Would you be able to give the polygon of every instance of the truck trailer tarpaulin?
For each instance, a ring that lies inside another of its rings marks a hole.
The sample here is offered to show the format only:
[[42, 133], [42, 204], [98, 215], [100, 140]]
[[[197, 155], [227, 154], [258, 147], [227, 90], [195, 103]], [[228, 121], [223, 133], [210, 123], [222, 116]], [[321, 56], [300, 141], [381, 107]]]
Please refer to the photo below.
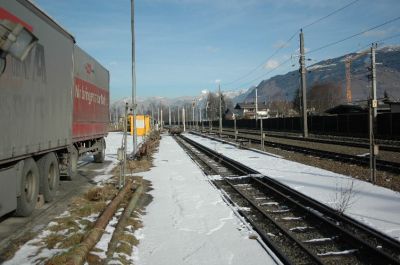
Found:
[[[97, 61], [76, 45], [74, 37], [32, 2], [27, 0], [0, 0], [0, 150], [0, 216], [15, 210], [17, 215], [28, 216], [33, 211], [38, 193], [43, 194], [46, 201], [51, 201], [57, 189], [60, 173], [70, 177], [76, 169], [77, 162], [80, 154], [89, 152], [93, 154], [96, 162], [104, 161], [105, 147], [104, 138], [107, 134], [107, 127], [109, 123], [109, 72]], [[57, 173], [49, 179], [43, 176], [49, 173], [49, 165], [56, 166]]]

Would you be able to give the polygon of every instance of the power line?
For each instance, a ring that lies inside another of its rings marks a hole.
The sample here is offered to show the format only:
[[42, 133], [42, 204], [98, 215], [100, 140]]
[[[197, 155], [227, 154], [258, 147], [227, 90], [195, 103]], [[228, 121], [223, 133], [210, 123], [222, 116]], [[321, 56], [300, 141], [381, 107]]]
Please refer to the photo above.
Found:
[[245, 78], [256, 71], [256, 70], [262, 66], [278, 53], [281, 50], [297, 35], [297, 32], [295, 32], [291, 37], [278, 48], [265, 60], [260, 64], [258, 65], [246, 74], [241, 77], [238, 78], [233, 81], [226, 83], [223, 84], [225, 85], [229, 85], [235, 83], [240, 80], [244, 79]]
[[[251, 70], [244, 75], [230, 82], [224, 83], [223, 84], [224, 86], [228, 85], [236, 83], [236, 82], [244, 79], [256, 71], [277, 54], [285, 47], [286, 47], [289, 42], [298, 34], [297, 30], [289, 39], [280, 46], [266, 59], [261, 63]], [[360, 1], [361, 0], [354, 0], [349, 3], [320, 18], [300, 28], [307, 28], [320, 22], [339, 12]]]
[[[376, 43], [378, 44], [383, 42], [389, 40], [399, 37], [400, 37], [400, 33], [396, 33], [398, 34], [391, 35], [389, 36], [378, 40], [372, 41], [372, 43]], [[367, 45], [360, 47], [362, 48], [358, 48], [355, 50], [350, 51], [352, 52], [347, 52], [345, 55], [356, 53], [360, 53], [360, 51], [367, 53], [369, 51], [362, 51], [365, 49], [369, 48], [371, 45], [371, 43], [365, 44]], [[331, 58], [325, 58], [327, 59], [322, 59], [315, 63], [317, 64], [322, 61], [325, 61]], [[324, 71], [324, 69], [318, 69], [318, 71]], [[315, 70], [310, 70], [313, 71]]]
[[254, 79], [248, 82], [241, 84], [242, 85], [236, 88], [237, 89], [241, 87], [241, 86], [245, 86], [250, 84], [271, 73], [277, 69], [284, 65], [292, 59], [290, 58], [280, 63], [267, 72], [262, 74], [263, 75], [260, 75]]
[[361, 35], [372, 30], [376, 29], [391, 23], [400, 19], [400, 17], [396, 17], [396, 18], [390, 20], [376, 26], [374, 26], [368, 29], [352, 35], [344, 38], [340, 40], [332, 42], [328, 44], [326, 44], [315, 49], [307, 52], [305, 53], [308, 54], [313, 53], [340, 43], [348, 40]]
[[329, 14], [320, 18], [313, 22], [302, 27], [304, 29], [313, 25], [333, 15], [337, 13], [354, 4], [360, 0], [355, 0], [351, 2], [344, 6], [340, 8], [335, 10]]

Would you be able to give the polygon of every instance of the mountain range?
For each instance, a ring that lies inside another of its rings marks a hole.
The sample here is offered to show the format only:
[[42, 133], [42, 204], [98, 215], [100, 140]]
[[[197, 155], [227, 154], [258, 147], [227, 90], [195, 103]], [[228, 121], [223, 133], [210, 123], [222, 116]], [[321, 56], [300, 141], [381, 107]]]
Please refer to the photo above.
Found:
[[[362, 51], [364, 52], [347, 54], [336, 58], [321, 61], [307, 67], [307, 89], [311, 90], [314, 85], [333, 85], [341, 91], [341, 99], [342, 103], [346, 103], [346, 75], [345, 60], [350, 57], [354, 58], [351, 62], [350, 70], [352, 97], [353, 102], [366, 100], [369, 96], [370, 86], [370, 82], [368, 77], [370, 64], [370, 58], [369, 51]], [[266, 101], [292, 101], [299, 89], [299, 71], [296, 70], [261, 81], [257, 86], [245, 89], [227, 91], [223, 91], [224, 96], [232, 101], [233, 105], [239, 102], [254, 102], [255, 96], [255, 89], [257, 89], [258, 97], [259, 102]], [[376, 54], [377, 70], [377, 98], [383, 98], [385, 93], [392, 100], [400, 101], [400, 46], [392, 46], [379, 49]], [[138, 111], [142, 113], [147, 110], [160, 105], [167, 106], [183, 106], [189, 104], [195, 101], [197, 106], [205, 107], [209, 90], [204, 90], [198, 95], [173, 98], [160, 97], [138, 98]], [[110, 107], [113, 113], [117, 112], [121, 116], [126, 102], [130, 103], [132, 99], [127, 97], [113, 102]]]
[[[350, 69], [352, 98], [353, 102], [365, 100], [369, 97], [370, 89], [370, 82], [368, 78], [370, 63], [370, 55], [368, 50], [357, 53], [353, 53], [335, 58], [322, 61], [307, 67], [307, 89], [311, 90], [314, 85], [333, 85], [340, 88], [342, 95], [341, 94], [342, 102], [346, 102], [346, 75], [345, 60], [349, 57], [355, 58], [351, 63]], [[387, 47], [377, 50], [376, 54], [377, 84], [377, 98], [383, 98], [385, 91], [391, 100], [400, 100], [400, 45], [393, 47]], [[255, 96], [255, 89], [257, 88], [258, 97], [259, 101], [272, 101], [279, 100], [292, 101], [299, 89], [299, 71], [295, 70], [283, 75], [278, 75], [263, 81], [257, 86], [249, 92], [247, 96], [244, 100], [250, 102], [254, 102]]]

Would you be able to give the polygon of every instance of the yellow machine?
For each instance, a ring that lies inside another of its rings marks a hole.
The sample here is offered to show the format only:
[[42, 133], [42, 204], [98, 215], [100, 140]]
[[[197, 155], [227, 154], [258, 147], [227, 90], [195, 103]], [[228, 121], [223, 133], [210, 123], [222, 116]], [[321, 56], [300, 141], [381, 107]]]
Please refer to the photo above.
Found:
[[[150, 124], [150, 116], [148, 115], [136, 115], [136, 121], [137, 135], [140, 136], [145, 136], [149, 134], [151, 129]], [[131, 135], [133, 135], [133, 126], [130, 125], [133, 124], [133, 115], [129, 115], [128, 125], [128, 129], [129, 129]]]

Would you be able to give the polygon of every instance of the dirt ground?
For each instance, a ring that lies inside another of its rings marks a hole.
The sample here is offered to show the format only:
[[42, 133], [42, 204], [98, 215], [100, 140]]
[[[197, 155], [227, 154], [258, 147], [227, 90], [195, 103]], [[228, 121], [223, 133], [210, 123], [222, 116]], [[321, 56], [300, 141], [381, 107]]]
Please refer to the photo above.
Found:
[[[40, 258], [35, 260], [35, 264], [44, 264], [48, 265], [65, 264], [69, 254], [72, 253], [79, 244], [93, 227], [96, 221], [96, 218], [90, 220], [90, 216], [99, 216], [119, 191], [117, 187], [120, 168], [118, 166], [112, 171], [113, 176], [108, 182], [101, 186], [92, 187], [79, 195], [71, 197], [66, 210], [70, 213], [66, 216], [58, 216], [48, 222], [52, 226], [44, 226], [47, 231], [46, 236], [37, 244], [41, 246], [38, 251], [42, 249], [64, 249], [66, 250], [50, 258]], [[136, 160], [128, 161], [126, 172], [135, 183], [141, 183], [143, 188], [143, 192], [139, 199], [136, 207], [132, 213], [126, 221], [126, 225], [134, 229], [142, 228], [142, 224], [139, 218], [145, 211], [145, 207], [151, 202], [152, 198], [148, 193], [151, 189], [151, 183], [142, 179], [140, 172], [148, 171], [152, 166], [152, 155], [158, 149], [159, 135], [152, 135], [145, 147], [141, 151], [141, 156], [136, 158]], [[124, 233], [112, 239], [118, 242], [115, 252], [125, 254], [118, 256], [118, 261], [122, 264], [131, 264], [124, 255], [131, 256], [134, 246], [138, 245], [138, 240], [134, 236], [132, 231], [124, 231]], [[4, 261], [12, 258], [21, 246], [30, 240], [36, 238], [40, 231], [25, 234], [13, 242], [6, 250], [2, 252], [0, 259]], [[87, 257], [87, 261], [90, 265], [106, 263], [104, 261], [96, 255], [96, 249], [93, 249]], [[130, 200], [133, 193], [129, 192], [124, 198], [118, 209], [122, 210], [126, 207]], [[113, 252], [108, 255], [115, 256]], [[137, 187], [134, 183], [133, 189]]]

